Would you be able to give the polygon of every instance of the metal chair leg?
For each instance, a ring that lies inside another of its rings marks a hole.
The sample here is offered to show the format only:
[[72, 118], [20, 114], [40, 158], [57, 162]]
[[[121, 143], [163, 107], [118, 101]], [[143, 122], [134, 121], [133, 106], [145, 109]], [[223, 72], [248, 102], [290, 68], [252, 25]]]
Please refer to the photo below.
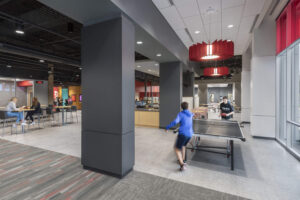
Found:
[[4, 136], [5, 130], [5, 121], [4, 119], [3, 123], [2, 136]]
[[77, 122], [78, 124], [78, 120], [77, 109], [76, 111], [76, 116]]

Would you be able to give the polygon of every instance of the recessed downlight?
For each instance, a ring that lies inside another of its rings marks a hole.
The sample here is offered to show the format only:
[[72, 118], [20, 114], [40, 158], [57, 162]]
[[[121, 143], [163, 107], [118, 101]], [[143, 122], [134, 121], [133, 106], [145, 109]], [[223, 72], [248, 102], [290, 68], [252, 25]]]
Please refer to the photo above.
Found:
[[81, 75], [77, 74], [76, 77], [79, 77]]
[[143, 42], [141, 41], [137, 41], [138, 46], [139, 45], [143, 44]]
[[82, 70], [81, 66], [80, 68], [79, 66], [79, 70]]
[[159, 66], [159, 64], [157, 63], [155, 63], [155, 66]]
[[193, 33], [198, 34], [201, 32], [198, 30], [197, 30]]
[[158, 57], [161, 57], [162, 55], [163, 54], [159, 53], [155, 55]]
[[226, 27], [230, 28], [233, 28], [234, 26], [235, 25], [231, 24]]
[[40, 63], [44, 63], [45, 61], [41, 59], [39, 61]]
[[7, 65], [7, 68], [11, 68], [12, 66], [11, 65]]
[[16, 33], [22, 35], [26, 34], [25, 33], [23, 30], [19, 29], [15, 30]]
[[147, 70], [150, 72], [153, 70], [149, 69]]
[[141, 68], [141, 66], [139, 65], [137, 65], [137, 68]]

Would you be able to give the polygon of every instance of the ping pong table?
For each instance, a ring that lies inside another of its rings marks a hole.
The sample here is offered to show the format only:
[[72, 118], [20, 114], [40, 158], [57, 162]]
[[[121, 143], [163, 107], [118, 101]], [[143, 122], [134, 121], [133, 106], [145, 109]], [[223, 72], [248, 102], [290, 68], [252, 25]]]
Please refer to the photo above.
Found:
[[[193, 122], [194, 135], [189, 144], [186, 148], [187, 150], [191, 150], [192, 152], [197, 151], [201, 151], [220, 154], [223, 154], [227, 156], [227, 158], [231, 157], [231, 170], [234, 170], [234, 141], [241, 141], [245, 142], [246, 140], [238, 122], [229, 120], [228, 121], [224, 120], [208, 120], [194, 119]], [[206, 138], [210, 139], [214, 138], [223, 140], [227, 141], [227, 146], [206, 146], [200, 145], [200, 138]], [[178, 132], [178, 129], [174, 129], [174, 133]], [[188, 158], [186, 156], [185, 160]]]

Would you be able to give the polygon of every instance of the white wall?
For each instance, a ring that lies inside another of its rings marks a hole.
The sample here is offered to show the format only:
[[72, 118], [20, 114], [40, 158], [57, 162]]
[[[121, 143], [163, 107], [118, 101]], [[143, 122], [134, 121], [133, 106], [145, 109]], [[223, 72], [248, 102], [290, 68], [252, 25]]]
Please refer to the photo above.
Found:
[[251, 92], [250, 88], [251, 78], [251, 71], [242, 71], [241, 90], [241, 121], [244, 122], [250, 122], [251, 106], [250, 104], [251, 100]]
[[[253, 33], [252, 46], [251, 73], [251, 118], [251, 135], [261, 137], [275, 138], [275, 90], [276, 86], [275, 82], [276, 60], [275, 56], [276, 54], [276, 25], [275, 21], [269, 18], [266, 18], [258, 29], [255, 29]], [[248, 74], [244, 74], [245, 76]]]
[[252, 107], [251, 112], [251, 134], [254, 136], [268, 137], [275, 138], [275, 56], [267, 56], [263, 57], [256, 57], [252, 58], [251, 83], [252, 81], [251, 96], [251, 103]]

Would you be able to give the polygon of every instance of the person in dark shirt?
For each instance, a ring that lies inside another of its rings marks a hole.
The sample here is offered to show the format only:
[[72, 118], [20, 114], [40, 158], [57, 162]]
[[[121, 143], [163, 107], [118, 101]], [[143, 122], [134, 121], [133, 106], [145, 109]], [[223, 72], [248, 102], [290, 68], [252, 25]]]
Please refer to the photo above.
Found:
[[31, 111], [27, 112], [27, 114], [25, 118], [27, 121], [28, 117], [30, 118], [32, 122], [31, 125], [34, 125], [35, 124], [34, 120], [33, 115], [37, 113], [41, 113], [41, 107], [40, 103], [37, 98], [38, 97], [34, 97], [33, 100], [32, 104], [31, 109], [34, 109], [34, 111]]
[[229, 120], [231, 118], [232, 118], [234, 111], [232, 105], [228, 102], [228, 98], [225, 96], [223, 97], [223, 101], [220, 105], [220, 115], [222, 119]]

